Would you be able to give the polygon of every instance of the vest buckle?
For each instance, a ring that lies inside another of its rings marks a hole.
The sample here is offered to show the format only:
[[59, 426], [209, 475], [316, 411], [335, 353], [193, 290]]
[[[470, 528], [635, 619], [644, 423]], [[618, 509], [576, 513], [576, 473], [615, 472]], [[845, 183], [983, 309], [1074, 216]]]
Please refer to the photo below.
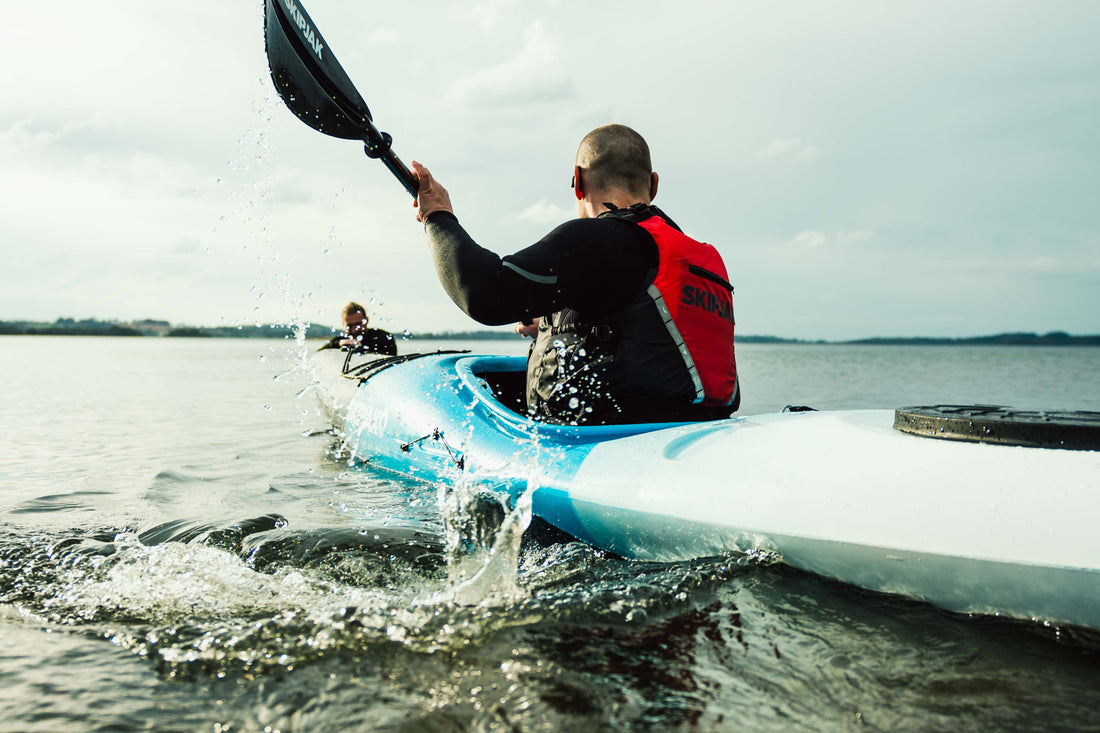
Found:
[[612, 334], [611, 327], [605, 324], [601, 324], [592, 328], [591, 332], [598, 342], [607, 342], [611, 340]]

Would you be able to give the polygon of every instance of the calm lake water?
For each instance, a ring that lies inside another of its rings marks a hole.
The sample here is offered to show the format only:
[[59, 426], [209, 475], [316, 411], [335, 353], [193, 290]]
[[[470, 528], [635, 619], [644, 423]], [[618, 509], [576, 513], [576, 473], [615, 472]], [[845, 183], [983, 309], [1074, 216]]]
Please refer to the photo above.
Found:
[[[530, 541], [510, 548], [480, 543], [480, 516], [441, 500], [440, 491], [349, 464], [318, 405], [302, 347], [292, 341], [1, 337], [0, 347], [0, 731], [898, 731], [1100, 731], [1100, 645], [1092, 635], [1021, 622], [953, 615], [919, 603], [869, 593], [788, 569], [729, 556], [667, 565], [620, 560], [574, 542]], [[912, 347], [748, 344], [737, 349], [745, 394], [741, 414], [775, 411], [790, 403], [832, 409], [944, 403], [994, 403], [1029, 408], [1100, 410], [1100, 348]], [[402, 351], [468, 347], [480, 352], [523, 354], [522, 341], [402, 343]], [[468, 578], [487, 562], [493, 571], [472, 599]], [[398, 552], [383, 543], [397, 529], [416, 540]]]

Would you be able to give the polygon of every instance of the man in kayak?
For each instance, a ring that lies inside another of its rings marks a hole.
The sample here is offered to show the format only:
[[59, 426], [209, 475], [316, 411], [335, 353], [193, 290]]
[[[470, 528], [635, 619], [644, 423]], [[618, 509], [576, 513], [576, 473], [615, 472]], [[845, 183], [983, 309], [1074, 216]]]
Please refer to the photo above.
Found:
[[396, 344], [392, 334], [382, 329], [368, 328], [369, 318], [364, 307], [353, 300], [345, 306], [342, 312], [343, 333], [333, 337], [317, 350], [337, 348], [397, 356]]
[[562, 224], [534, 245], [503, 258], [479, 246], [458, 223], [447, 192], [422, 164], [411, 163], [419, 182], [417, 219], [424, 223], [441, 283], [452, 300], [474, 320], [490, 326], [519, 321], [538, 326], [528, 361], [526, 399], [534, 418], [567, 425], [715, 419], [731, 415], [740, 400], [735, 361], [732, 289], [718, 250], [685, 236], [676, 224], [651, 203], [657, 192], [658, 176], [652, 169], [648, 146], [638, 133], [624, 125], [607, 125], [590, 132], [580, 143], [574, 166], [572, 186], [579, 218]]

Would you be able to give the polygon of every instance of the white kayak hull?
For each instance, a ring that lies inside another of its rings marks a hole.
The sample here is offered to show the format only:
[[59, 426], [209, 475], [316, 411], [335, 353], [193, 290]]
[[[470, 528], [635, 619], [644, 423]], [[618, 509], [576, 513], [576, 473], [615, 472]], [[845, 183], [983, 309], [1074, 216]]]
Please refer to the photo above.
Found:
[[[1095, 530], [1100, 453], [939, 441], [900, 433], [892, 428], [894, 412], [879, 411], [815, 412], [748, 417], [627, 438], [594, 448], [559, 499], [555, 524], [586, 540], [631, 558], [674, 561], [733, 549], [774, 551], [789, 565], [877, 591], [900, 593], [958, 612], [999, 614], [1100, 628], [1100, 534]], [[560, 507], [566, 503], [576, 518], [569, 519]]]

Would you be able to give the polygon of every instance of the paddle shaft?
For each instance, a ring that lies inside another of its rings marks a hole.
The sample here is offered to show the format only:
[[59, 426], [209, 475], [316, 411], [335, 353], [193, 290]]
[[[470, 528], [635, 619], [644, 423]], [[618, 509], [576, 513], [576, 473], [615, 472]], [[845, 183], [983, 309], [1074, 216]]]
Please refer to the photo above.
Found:
[[[402, 184], [415, 200], [418, 194], [419, 181], [412, 172], [393, 151], [387, 141], [384, 151], [380, 155], [377, 151], [377, 147], [372, 149], [372, 141], [364, 139], [364, 153], [371, 158], [378, 158]], [[381, 132], [380, 136], [385, 134]]]
[[418, 180], [414, 175], [395, 154], [391, 150], [382, 158], [383, 163], [404, 186], [414, 200], [418, 198]]

